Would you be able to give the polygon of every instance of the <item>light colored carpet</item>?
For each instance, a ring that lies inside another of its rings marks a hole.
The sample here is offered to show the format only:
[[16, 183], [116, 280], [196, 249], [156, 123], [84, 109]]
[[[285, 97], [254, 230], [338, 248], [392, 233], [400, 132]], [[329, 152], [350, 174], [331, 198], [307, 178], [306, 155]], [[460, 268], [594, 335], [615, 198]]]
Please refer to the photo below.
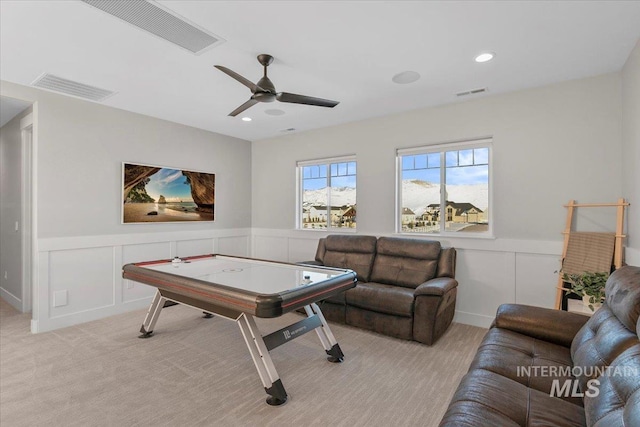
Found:
[[[313, 425], [332, 426], [437, 426], [461, 378], [465, 374], [486, 329], [455, 323], [433, 347], [395, 339], [343, 325], [332, 325], [332, 329], [346, 356], [343, 364], [328, 363], [316, 333], [309, 333], [272, 351], [272, 357], [290, 399], [284, 406], [272, 407], [265, 403], [266, 396], [237, 324], [221, 318], [204, 319], [198, 311], [183, 305], [164, 308], [152, 339], [141, 340], [136, 337], [146, 311], [137, 311], [51, 332], [32, 335], [29, 331], [30, 314], [20, 314], [0, 299], [0, 423], [2, 427], [25, 426], [291, 426]], [[263, 335], [297, 320], [298, 314], [289, 314], [279, 319], [257, 319]]]

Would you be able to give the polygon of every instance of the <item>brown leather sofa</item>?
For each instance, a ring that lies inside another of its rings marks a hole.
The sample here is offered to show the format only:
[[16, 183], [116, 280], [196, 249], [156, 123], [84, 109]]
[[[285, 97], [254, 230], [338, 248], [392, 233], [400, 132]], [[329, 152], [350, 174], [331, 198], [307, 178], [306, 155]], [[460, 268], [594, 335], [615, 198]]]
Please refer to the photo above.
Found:
[[606, 303], [590, 318], [579, 314], [514, 304], [503, 305], [499, 308], [494, 323], [482, 342], [468, 372], [461, 382], [440, 424], [441, 427], [486, 426], [580, 426], [605, 427], [640, 426], [640, 267], [626, 266], [615, 271], [608, 280], [606, 286]]
[[456, 251], [452, 248], [441, 248], [440, 242], [413, 239], [352, 235], [330, 235], [320, 240], [314, 261], [304, 262], [310, 264], [353, 269], [357, 274], [358, 282], [356, 287], [322, 302], [321, 309], [328, 320], [344, 323], [398, 338], [417, 341], [431, 345], [446, 331], [454, 316], [458, 283], [455, 279]]

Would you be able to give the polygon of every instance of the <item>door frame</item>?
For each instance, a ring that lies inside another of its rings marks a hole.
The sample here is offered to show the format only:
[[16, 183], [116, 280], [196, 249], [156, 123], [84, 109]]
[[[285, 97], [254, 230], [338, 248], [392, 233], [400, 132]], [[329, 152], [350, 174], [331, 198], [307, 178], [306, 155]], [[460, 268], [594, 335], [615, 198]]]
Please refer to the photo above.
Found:
[[34, 126], [34, 113], [33, 111], [20, 120], [21, 140], [22, 173], [21, 182], [21, 204], [22, 208], [21, 217], [21, 231], [22, 251], [21, 255], [22, 267], [22, 312], [27, 312], [32, 311], [32, 303], [35, 295], [33, 283], [33, 258], [34, 254], [33, 247], [34, 236], [33, 229], [33, 207], [34, 203], [33, 194], [34, 183], [33, 174], [34, 170], [33, 166]]

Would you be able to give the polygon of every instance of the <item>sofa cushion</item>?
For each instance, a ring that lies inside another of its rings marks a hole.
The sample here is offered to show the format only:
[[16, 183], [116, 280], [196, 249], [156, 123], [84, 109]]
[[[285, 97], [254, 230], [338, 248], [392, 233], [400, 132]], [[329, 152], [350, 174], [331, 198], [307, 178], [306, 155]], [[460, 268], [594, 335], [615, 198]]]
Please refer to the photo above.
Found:
[[[606, 298], [606, 303], [596, 312], [576, 335], [571, 346], [573, 363], [577, 366], [589, 366], [602, 367], [610, 365], [617, 356], [638, 342], [636, 324], [639, 320], [640, 306], [640, 267], [625, 266], [613, 272], [607, 281], [605, 290]], [[578, 378], [583, 389], [585, 389], [587, 381], [595, 378], [594, 371], [585, 371], [589, 376], [583, 375]]]
[[409, 317], [400, 316], [376, 312], [349, 305], [346, 305], [346, 323], [349, 325], [372, 331], [393, 337], [408, 340], [413, 339], [413, 319]]
[[[579, 366], [605, 367], [611, 364], [617, 356], [638, 342], [636, 334], [628, 330], [617, 318], [607, 304], [603, 304], [576, 335], [572, 343], [571, 352], [574, 365]], [[596, 377], [596, 372], [592, 370], [585, 370], [583, 375], [578, 377], [582, 390], [586, 389], [587, 381]]]
[[615, 315], [628, 330], [635, 332], [636, 324], [640, 315], [640, 285], [640, 268], [631, 266], [625, 266], [613, 272], [607, 281], [605, 289], [606, 299], [606, 303]]
[[333, 303], [333, 304], [346, 305], [346, 293], [354, 289], [353, 288], [346, 291], [342, 292], [341, 292], [326, 299], [323, 301], [327, 301]]
[[371, 275], [371, 281], [410, 288], [415, 288], [421, 284], [435, 277], [441, 248], [439, 241], [430, 241], [401, 238], [380, 237], [377, 242], [375, 258]]
[[[572, 365], [569, 347], [558, 345], [505, 329], [493, 328], [485, 336], [471, 365], [470, 370], [477, 369], [482, 369], [490, 371], [542, 392], [550, 394], [552, 389], [553, 380], [558, 379], [562, 385], [567, 380], [575, 380], [568, 370]], [[582, 406], [582, 398], [568, 396], [563, 398], [571, 403]]]
[[442, 427], [514, 426], [577, 427], [586, 425], [583, 408], [561, 399], [550, 397], [548, 393], [538, 391], [496, 373], [481, 369], [474, 369], [465, 375], [454, 395], [449, 407], [440, 424]]
[[609, 367], [610, 374], [603, 375], [598, 378], [597, 395], [593, 393], [586, 395], [584, 404], [588, 425], [595, 427], [613, 427], [640, 426], [640, 341], [638, 343], [621, 354], [615, 360]]
[[597, 379], [597, 394], [585, 394], [584, 405], [588, 424], [593, 427], [618, 427], [640, 425], [640, 341], [638, 328], [640, 324], [640, 267], [625, 266], [615, 271], [608, 279], [605, 290], [606, 302], [591, 318], [584, 327], [576, 336], [572, 345], [573, 360], [576, 366], [594, 366], [602, 368], [600, 372], [592, 370], [588, 376], [579, 377], [582, 390], [586, 390], [585, 384], [588, 379]]
[[338, 322], [344, 324], [346, 321], [346, 305], [336, 304], [332, 303], [324, 299], [319, 305], [321, 309], [323, 315], [327, 321], [334, 322]]
[[375, 256], [376, 244], [377, 240], [375, 236], [335, 235], [330, 235], [325, 238], [324, 245], [325, 251], [323, 257], [323, 261], [325, 266], [340, 268], [347, 268], [356, 271], [358, 281], [369, 281], [373, 261]]
[[371, 311], [407, 317], [412, 317], [414, 300], [413, 289], [372, 282], [367, 283], [359, 283], [356, 287], [349, 290], [346, 294], [346, 300], [347, 304]]

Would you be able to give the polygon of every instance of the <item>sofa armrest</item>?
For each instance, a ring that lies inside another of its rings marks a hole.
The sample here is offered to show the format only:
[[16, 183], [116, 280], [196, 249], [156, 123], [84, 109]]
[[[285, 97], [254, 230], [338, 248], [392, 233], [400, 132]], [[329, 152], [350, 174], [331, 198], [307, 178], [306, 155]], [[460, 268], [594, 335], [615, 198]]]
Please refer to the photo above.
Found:
[[458, 283], [455, 279], [447, 277], [441, 277], [439, 278], [435, 278], [423, 283], [417, 287], [414, 293], [414, 296], [425, 295], [441, 296], [452, 289], [458, 286]]
[[570, 347], [573, 339], [577, 333], [587, 321], [588, 317], [580, 314], [557, 310], [518, 304], [502, 304], [498, 309], [492, 327], [496, 327], [510, 330], [516, 332], [538, 339], [561, 345], [566, 347]]

